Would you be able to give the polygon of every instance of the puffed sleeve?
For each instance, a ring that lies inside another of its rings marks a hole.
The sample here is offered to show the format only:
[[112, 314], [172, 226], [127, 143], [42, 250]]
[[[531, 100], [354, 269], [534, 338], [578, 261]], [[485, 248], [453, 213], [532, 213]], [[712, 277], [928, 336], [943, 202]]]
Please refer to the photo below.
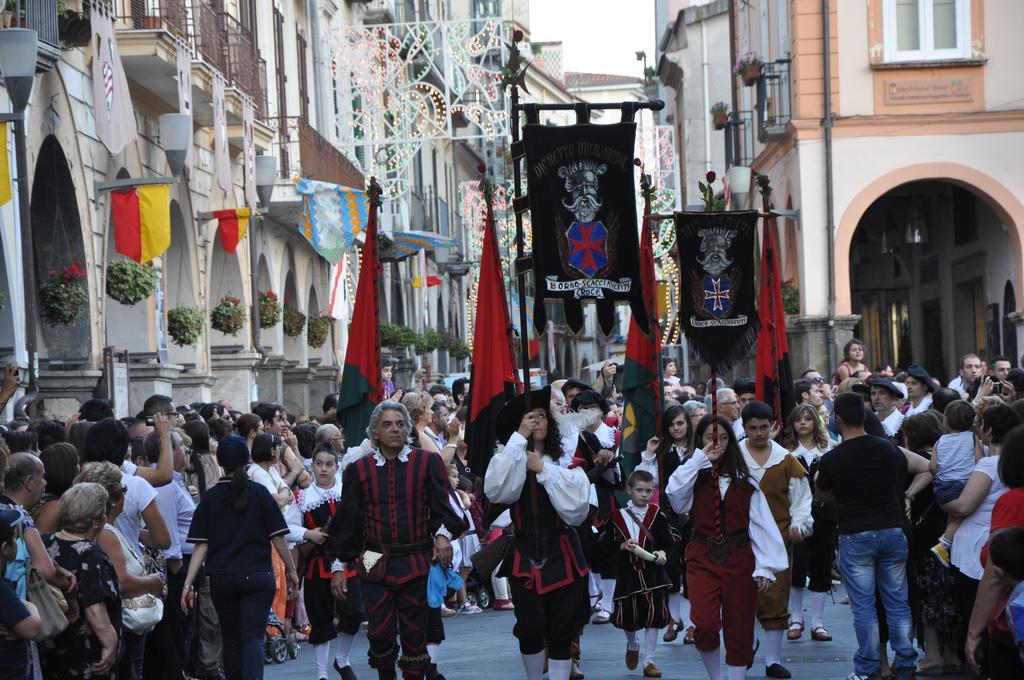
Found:
[[667, 550], [673, 545], [679, 542], [678, 536], [672, 533], [668, 517], [664, 511], [659, 508], [658, 514], [652, 523], [651, 532], [655, 540], [655, 548], [659, 550]]
[[491, 502], [499, 504], [511, 504], [517, 501], [521, 494], [526, 477], [526, 452], [527, 440], [515, 431], [510, 437], [505, 447], [495, 452], [489, 463], [485, 474], [484, 487], [485, 494]]
[[286, 536], [286, 541], [293, 544], [303, 542], [306, 529], [304, 525], [302, 515], [298, 507], [298, 502], [294, 501], [288, 505], [283, 509], [283, 515], [288, 528], [288, 532]]
[[755, 569], [752, 577], [764, 577], [774, 581], [775, 573], [783, 571], [788, 568], [788, 553], [767, 501], [759, 489], [751, 496], [749, 530], [755, 561]]
[[586, 474], [580, 469], [571, 469], [563, 468], [549, 460], [545, 460], [543, 471], [537, 474], [537, 481], [543, 486], [560, 518], [569, 526], [579, 526], [586, 518], [589, 512], [590, 484]]
[[651, 474], [654, 478], [653, 483], [655, 488], [659, 488], [660, 485], [658, 460], [656, 455], [649, 458], [645, 457], [643, 450], [641, 453], [641, 462], [633, 470], [643, 470]]
[[812, 495], [807, 475], [800, 463], [793, 458], [787, 461], [790, 469], [789, 488], [791, 527], [797, 527], [803, 536], [810, 536], [813, 530], [813, 520], [811, 514]]
[[354, 560], [362, 550], [364, 542], [364, 528], [363, 503], [358, 473], [358, 465], [348, 465], [343, 473], [342, 494], [340, 505], [328, 527], [329, 538], [323, 550], [330, 559], [344, 562]]
[[683, 464], [679, 466], [669, 479], [664, 492], [668, 497], [672, 508], [676, 513], [682, 515], [690, 510], [693, 500], [693, 491], [699, 471], [713, 466], [701, 449], [697, 449], [691, 457]]
[[430, 458], [427, 477], [428, 488], [430, 495], [430, 526], [433, 533], [443, 535], [450, 539], [454, 539], [464, 533], [468, 528], [468, 522], [465, 518], [465, 513], [460, 502], [448, 480], [443, 461], [439, 454], [429, 453]]

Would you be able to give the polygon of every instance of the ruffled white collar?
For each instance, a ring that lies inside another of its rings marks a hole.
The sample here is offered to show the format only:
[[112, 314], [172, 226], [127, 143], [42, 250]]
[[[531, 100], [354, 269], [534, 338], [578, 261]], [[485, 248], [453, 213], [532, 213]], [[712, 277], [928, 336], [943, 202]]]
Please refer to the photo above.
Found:
[[342, 484], [340, 480], [336, 480], [334, 485], [327, 489], [319, 487], [315, 483], [302, 490], [299, 502], [299, 509], [303, 512], [310, 511], [332, 500], [336, 502], [340, 501]]

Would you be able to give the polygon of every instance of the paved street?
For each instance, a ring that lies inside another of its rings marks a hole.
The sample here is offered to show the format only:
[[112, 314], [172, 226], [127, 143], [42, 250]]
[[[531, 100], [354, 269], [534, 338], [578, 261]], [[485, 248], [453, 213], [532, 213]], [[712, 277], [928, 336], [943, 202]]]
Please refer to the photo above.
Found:
[[[446, 640], [442, 647], [441, 669], [447, 680], [520, 680], [523, 676], [516, 643], [511, 633], [515, 616], [510, 612], [488, 612], [479, 615], [451, 617], [445, 620]], [[793, 672], [793, 678], [824, 680], [845, 679], [852, 670], [851, 659], [856, 646], [849, 607], [837, 603], [844, 595], [841, 589], [836, 594], [837, 605], [829, 601], [826, 607], [825, 622], [835, 638], [832, 642], [811, 642], [806, 634], [799, 642], [783, 642], [783, 663]], [[586, 628], [583, 637], [583, 670], [588, 680], [623, 680], [643, 677], [640, 669], [628, 672], [623, 663], [625, 644], [623, 633], [610, 625], [590, 626]], [[683, 646], [681, 635], [675, 643], [659, 645], [656, 660], [666, 679], [697, 679], [707, 677], [693, 646]], [[297, 660], [267, 667], [265, 677], [269, 680], [315, 680], [311, 648], [304, 645]], [[366, 635], [361, 633], [356, 640], [352, 656], [360, 680], [375, 680], [376, 676], [366, 664]], [[764, 671], [763, 654], [759, 653], [748, 677], [761, 678]], [[332, 671], [332, 680], [338, 676]]]

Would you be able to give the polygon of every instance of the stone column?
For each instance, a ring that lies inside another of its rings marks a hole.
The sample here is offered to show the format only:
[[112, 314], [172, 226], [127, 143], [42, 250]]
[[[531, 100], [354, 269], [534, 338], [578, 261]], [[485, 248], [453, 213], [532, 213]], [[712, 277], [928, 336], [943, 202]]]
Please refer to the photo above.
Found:
[[320, 416], [323, 398], [328, 394], [338, 392], [339, 382], [339, 371], [337, 367], [330, 365], [319, 365], [321, 361], [310, 359], [310, 368], [315, 370], [309, 389], [309, 397], [310, 407], [316, 414]]
[[[1024, 311], [1015, 311], [1007, 314], [1007, 318], [1013, 323], [1016, 336], [1018, 352], [1024, 349]], [[1021, 357], [1017, 356], [1015, 357], [1009, 357], [1013, 366], [1017, 367], [1021, 365], [1020, 361]]]
[[258, 375], [259, 401], [277, 403], [282, 403], [284, 396], [282, 375], [289, 363], [283, 355], [271, 355], [258, 367]]
[[292, 367], [283, 370], [283, 395], [282, 402], [288, 412], [294, 414], [319, 415], [319, 404], [316, 405], [316, 412], [311, 412], [310, 386], [317, 369], [306, 367]]
[[213, 399], [213, 393], [212, 388], [216, 381], [214, 376], [191, 369], [184, 371], [173, 384], [173, 395], [176, 404], [189, 404], [195, 402], [210, 403]]
[[[818, 370], [828, 381], [835, 367], [826, 365], [828, 360], [827, 339], [827, 316], [810, 316], [792, 315], [787, 317], [787, 333], [789, 337], [789, 348], [790, 362], [794, 379], [806, 370], [812, 368]], [[842, 348], [853, 336], [853, 329], [860, 320], [859, 314], [835, 317], [836, 357], [841, 358]]]
[[[41, 370], [39, 374], [39, 398], [41, 402], [40, 415], [63, 421], [80, 407], [83, 402], [94, 397], [103, 377], [103, 370], [79, 369], [77, 370]], [[11, 406], [24, 392], [20, 390], [10, 401]]]
[[129, 363], [128, 368], [129, 382], [130, 416], [142, 411], [145, 400], [152, 395], [165, 395], [173, 398], [174, 384], [184, 369], [183, 365], [175, 364], [145, 363]]
[[240, 411], [245, 412], [249, 410], [255, 388], [254, 372], [253, 370], [260, 357], [257, 353], [240, 351], [220, 353], [212, 353], [211, 362], [213, 376], [215, 381], [213, 385], [211, 398], [215, 401], [225, 400], [230, 403], [232, 407]]

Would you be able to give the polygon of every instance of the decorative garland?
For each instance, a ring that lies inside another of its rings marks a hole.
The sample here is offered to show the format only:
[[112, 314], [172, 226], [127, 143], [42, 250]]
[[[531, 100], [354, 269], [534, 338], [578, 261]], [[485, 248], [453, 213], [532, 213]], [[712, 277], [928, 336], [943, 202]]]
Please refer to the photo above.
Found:
[[321, 313], [310, 316], [307, 321], [307, 342], [310, 347], [319, 348], [323, 346], [328, 336], [333, 320], [330, 316]]
[[283, 312], [283, 325], [284, 333], [290, 337], [299, 337], [303, 332], [306, 322], [306, 316], [293, 307], [285, 306]]
[[269, 329], [274, 327], [280, 322], [282, 313], [282, 307], [277, 295], [274, 291], [259, 292], [259, 299], [260, 329]]
[[201, 334], [203, 325], [203, 316], [199, 308], [187, 306], [180, 306], [167, 311], [167, 328], [168, 334], [177, 346], [194, 346]]
[[246, 310], [239, 298], [231, 296], [224, 296], [220, 301], [211, 311], [211, 327], [226, 335], [236, 335], [244, 326], [246, 318]]
[[125, 305], [133, 305], [152, 296], [156, 289], [158, 280], [157, 275], [153, 268], [128, 259], [120, 259], [108, 265], [106, 276], [106, 294], [119, 303]]
[[47, 281], [42, 283], [39, 290], [42, 315], [44, 320], [51, 326], [71, 324], [77, 319], [88, 299], [86, 290], [77, 282], [86, 276], [85, 270], [81, 268], [81, 260], [77, 260], [72, 264], [60, 271], [51, 270]]

